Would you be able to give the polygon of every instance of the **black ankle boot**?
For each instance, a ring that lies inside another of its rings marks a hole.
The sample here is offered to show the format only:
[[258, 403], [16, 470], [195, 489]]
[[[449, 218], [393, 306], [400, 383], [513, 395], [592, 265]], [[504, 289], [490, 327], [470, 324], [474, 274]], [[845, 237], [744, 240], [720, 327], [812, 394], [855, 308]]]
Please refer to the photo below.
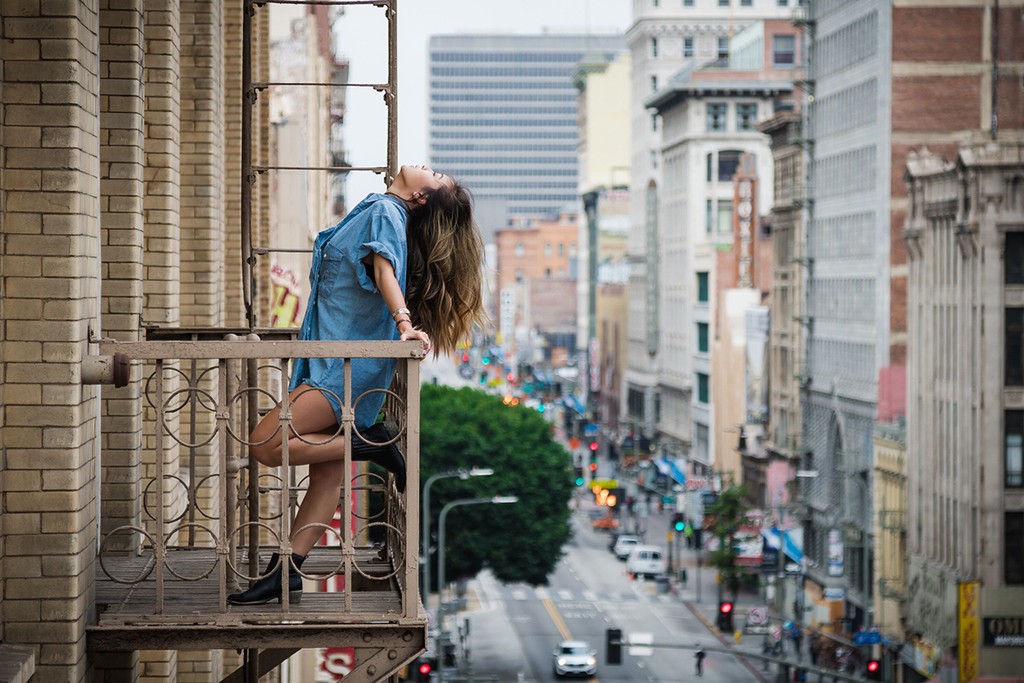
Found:
[[360, 431], [360, 435], [352, 434], [351, 442], [352, 461], [372, 461], [393, 474], [398, 492], [403, 494], [406, 484], [406, 463], [405, 458], [398, 446], [397, 441], [383, 445], [374, 445], [394, 440], [398, 435], [398, 430], [393, 424], [386, 422], [380, 422]]
[[[276, 600], [281, 603], [281, 580], [282, 570], [280, 566], [278, 553], [273, 553], [268, 564], [266, 576], [244, 592], [230, 594], [227, 599], [229, 603], [239, 605], [247, 605], [264, 604]], [[297, 572], [306, 558], [296, 553], [292, 553], [291, 557], [292, 565], [289, 569], [289, 603], [297, 604], [301, 601], [302, 593], [302, 578]]]

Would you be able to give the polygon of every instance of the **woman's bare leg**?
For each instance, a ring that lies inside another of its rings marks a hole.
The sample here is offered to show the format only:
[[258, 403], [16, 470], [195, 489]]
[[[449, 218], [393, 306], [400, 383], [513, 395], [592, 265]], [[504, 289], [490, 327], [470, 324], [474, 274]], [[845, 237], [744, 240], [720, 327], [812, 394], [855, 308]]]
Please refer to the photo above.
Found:
[[[339, 502], [340, 490], [345, 477], [344, 460], [321, 463], [316, 463], [309, 466], [309, 481], [307, 489], [293, 523], [292, 548], [295, 553], [306, 555], [326, 530], [319, 524], [329, 524], [333, 517]], [[300, 530], [304, 525], [314, 523], [318, 525], [304, 530]]]
[[[288, 442], [289, 465], [296, 466], [340, 460], [344, 457], [346, 441], [339, 433], [339, 427], [333, 407], [324, 393], [306, 385], [301, 385], [289, 394], [292, 416]], [[250, 435], [249, 455], [268, 467], [276, 467], [282, 464], [282, 444], [280, 419], [281, 407], [277, 406], [266, 414]], [[303, 439], [296, 438], [296, 434], [302, 435]]]
[[[344, 458], [347, 439], [338, 434], [339, 428], [333, 407], [323, 393], [306, 385], [301, 385], [288, 394], [292, 409], [292, 419], [288, 442], [289, 466], [309, 465], [309, 483], [292, 526], [295, 531], [308, 524], [318, 525], [292, 534], [292, 551], [305, 556], [325, 531], [321, 525], [329, 525], [339, 502], [340, 490], [345, 475]], [[251, 457], [269, 467], [281, 466], [282, 450], [281, 426], [279, 422], [281, 410], [279, 405], [266, 414], [250, 435], [250, 452]], [[306, 441], [297, 438], [294, 434], [301, 434]]]

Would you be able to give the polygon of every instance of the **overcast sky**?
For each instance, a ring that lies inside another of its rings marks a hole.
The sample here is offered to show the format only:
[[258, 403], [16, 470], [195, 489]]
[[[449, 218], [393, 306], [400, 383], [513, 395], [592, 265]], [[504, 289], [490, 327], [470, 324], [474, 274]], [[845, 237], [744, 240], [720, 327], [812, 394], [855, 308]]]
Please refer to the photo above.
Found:
[[[398, 152], [400, 164], [428, 163], [427, 114], [427, 53], [429, 36], [441, 34], [500, 33], [528, 34], [549, 33], [599, 34], [624, 33], [630, 24], [632, 0], [401, 0], [398, 9], [399, 53], [399, 139]], [[339, 54], [350, 61], [350, 83], [386, 82], [387, 77], [387, 26], [382, 9], [370, 6], [347, 6], [345, 15], [335, 25]], [[345, 126], [345, 144], [352, 164], [358, 166], [384, 165], [386, 158], [386, 112], [381, 95], [372, 89], [349, 89]], [[368, 173], [352, 173], [348, 181], [348, 206], [353, 206], [368, 192], [378, 192], [384, 190], [382, 178]]]

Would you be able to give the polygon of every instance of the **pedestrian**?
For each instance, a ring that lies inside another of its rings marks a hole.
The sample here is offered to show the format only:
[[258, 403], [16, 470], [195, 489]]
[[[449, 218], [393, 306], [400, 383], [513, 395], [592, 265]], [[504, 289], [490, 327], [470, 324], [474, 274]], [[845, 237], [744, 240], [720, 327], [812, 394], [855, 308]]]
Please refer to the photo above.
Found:
[[816, 666], [818, 662], [820, 650], [820, 644], [818, 632], [813, 632], [809, 641], [809, 652], [811, 663]]
[[802, 648], [803, 634], [799, 625], [795, 625], [791, 636], [793, 641], [795, 652], [798, 658], [802, 656]]
[[[474, 222], [469, 192], [450, 177], [424, 166], [403, 166], [385, 192], [368, 194], [340, 223], [318, 234], [314, 244], [310, 294], [299, 338], [306, 340], [408, 340], [421, 342], [425, 352], [450, 352], [484, 318], [482, 292], [483, 242]], [[399, 492], [405, 488], [405, 459], [395, 444], [376, 448], [352, 439], [334, 438], [342, 421], [346, 364], [331, 358], [295, 359], [289, 397], [292, 413], [288, 443], [289, 465], [309, 465], [308, 486], [291, 528], [292, 565], [297, 570], [334, 515], [345, 475], [345, 448], [352, 448], [353, 459], [373, 460], [392, 473]], [[351, 361], [352, 394], [355, 430], [368, 441], [379, 443], [395, 439], [394, 431], [376, 420], [397, 367], [397, 359], [357, 359]], [[281, 466], [280, 406], [266, 413], [249, 437], [251, 457], [269, 468]], [[281, 575], [277, 553], [271, 556], [265, 577], [246, 591], [227, 596], [231, 604], [262, 604], [281, 597]], [[299, 602], [303, 583], [296, 570], [289, 570], [289, 600]]]
[[702, 645], [698, 644], [694, 654], [696, 670], [696, 675], [701, 678], [703, 674], [703, 661], [706, 655]]

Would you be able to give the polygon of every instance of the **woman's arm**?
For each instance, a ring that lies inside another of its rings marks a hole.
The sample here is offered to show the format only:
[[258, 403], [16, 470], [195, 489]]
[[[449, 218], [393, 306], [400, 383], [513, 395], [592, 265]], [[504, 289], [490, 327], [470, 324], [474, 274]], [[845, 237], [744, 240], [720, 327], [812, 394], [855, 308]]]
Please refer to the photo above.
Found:
[[[395, 275], [391, 262], [383, 256], [377, 253], [373, 253], [373, 269], [374, 279], [378, 289], [382, 295], [389, 312], [394, 312], [402, 308], [406, 308], [406, 303], [400, 286]], [[414, 328], [410, 320], [411, 316], [407, 314], [400, 314], [395, 316], [398, 329], [401, 335], [401, 340], [419, 340], [423, 342], [425, 351], [431, 351], [431, 343], [426, 332]]]

